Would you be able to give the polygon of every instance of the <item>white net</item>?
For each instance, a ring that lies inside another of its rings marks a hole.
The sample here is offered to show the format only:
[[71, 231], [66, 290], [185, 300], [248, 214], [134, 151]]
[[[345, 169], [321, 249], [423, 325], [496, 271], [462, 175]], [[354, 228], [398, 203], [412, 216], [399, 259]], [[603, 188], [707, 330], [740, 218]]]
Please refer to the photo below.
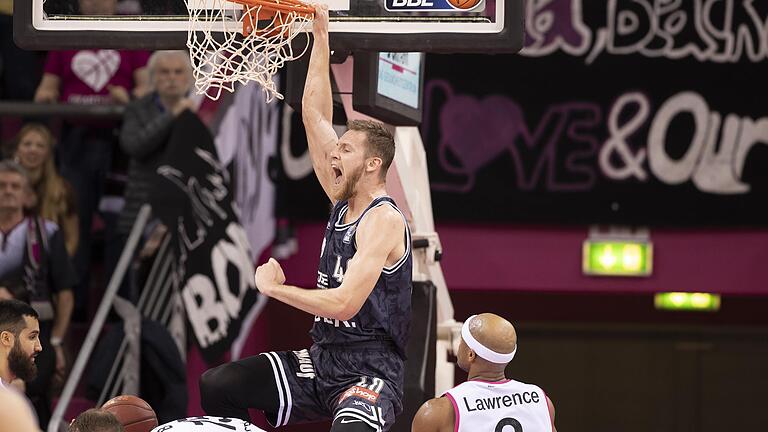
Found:
[[[312, 15], [290, 11], [275, 12], [270, 6], [256, 5], [244, 5], [224, 0], [204, 0], [204, 5], [198, 0], [185, 0], [190, 16], [187, 44], [194, 70], [196, 92], [215, 100], [219, 98], [223, 89], [233, 93], [236, 83], [245, 84], [249, 81], [256, 81], [263, 88], [267, 102], [283, 98], [272, 78], [285, 63], [299, 58], [308, 50], [309, 38], [305, 32], [312, 20]], [[291, 42], [300, 35], [305, 39], [296, 44], [297, 50]], [[281, 0], [271, 0], [279, 5]], [[257, 0], [260, 4], [266, 2]]]

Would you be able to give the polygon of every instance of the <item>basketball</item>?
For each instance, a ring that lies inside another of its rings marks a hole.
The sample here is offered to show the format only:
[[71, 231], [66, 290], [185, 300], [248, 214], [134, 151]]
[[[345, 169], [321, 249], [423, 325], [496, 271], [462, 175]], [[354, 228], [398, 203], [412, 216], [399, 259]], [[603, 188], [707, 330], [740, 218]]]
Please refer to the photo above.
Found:
[[472, 9], [473, 8], [479, 4], [482, 0], [448, 0], [450, 4], [459, 9], [466, 10]]
[[113, 414], [124, 427], [125, 432], [149, 432], [158, 425], [156, 414], [150, 405], [142, 399], [132, 395], [120, 395], [106, 402], [101, 408]]

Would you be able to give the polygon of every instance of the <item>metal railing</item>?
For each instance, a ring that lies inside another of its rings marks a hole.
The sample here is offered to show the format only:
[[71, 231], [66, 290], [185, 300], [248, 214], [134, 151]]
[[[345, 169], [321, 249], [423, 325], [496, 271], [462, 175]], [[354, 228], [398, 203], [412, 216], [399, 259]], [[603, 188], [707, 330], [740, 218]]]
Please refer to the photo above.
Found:
[[60, 427], [66, 426], [63, 416], [81, 379], [86, 365], [95, 347], [97, 339], [103, 328], [106, 316], [112, 306], [123, 320], [124, 337], [121, 342], [109, 372], [96, 402], [96, 406], [100, 406], [109, 399], [121, 394], [139, 395], [140, 388], [141, 340], [142, 321], [146, 319], [159, 323], [168, 330], [178, 349], [183, 360], [185, 358], [186, 334], [184, 311], [178, 291], [178, 286], [175, 255], [170, 233], [165, 233], [156, 252], [136, 306], [118, 296], [117, 292], [136, 253], [140, 238], [148, 223], [152, 208], [147, 204], [143, 204], [103, 298], [60, 397], [48, 428], [48, 432], [58, 431]]
[[92, 118], [115, 119], [122, 118], [125, 111], [125, 105], [109, 104], [79, 104], [57, 103], [38, 103], [27, 101], [2, 101], [0, 104], [0, 116], [6, 117], [41, 118], [51, 117], [60, 118]]
[[[127, 351], [129, 366], [134, 369], [130, 374], [135, 377], [136, 389], [138, 390], [139, 363], [138, 359], [140, 340], [140, 317], [137, 311], [128, 301], [120, 299], [117, 295], [119, 288], [131, 262], [141, 236], [151, 213], [151, 207], [146, 203], [141, 208], [120, 257], [115, 270], [110, 280], [103, 297], [67, 380], [47, 428], [47, 432], [58, 432], [65, 412], [72, 398], [100, 334], [102, 330], [108, 314], [114, 303], [119, 314], [125, 314], [124, 319], [126, 336], [124, 342], [129, 343]], [[115, 363], [120, 363], [117, 357]]]

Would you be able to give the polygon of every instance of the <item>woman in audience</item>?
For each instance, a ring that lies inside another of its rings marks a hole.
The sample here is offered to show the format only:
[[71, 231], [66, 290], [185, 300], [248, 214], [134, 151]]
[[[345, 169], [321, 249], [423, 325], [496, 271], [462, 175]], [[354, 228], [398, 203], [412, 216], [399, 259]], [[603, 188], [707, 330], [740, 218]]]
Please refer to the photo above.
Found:
[[30, 203], [32, 208], [38, 215], [59, 225], [64, 237], [66, 248], [69, 255], [73, 256], [78, 247], [79, 229], [77, 209], [73, 190], [71, 186], [57, 171], [53, 160], [54, 140], [53, 136], [48, 128], [41, 124], [31, 123], [24, 126], [18, 134], [13, 151], [14, 157], [18, 163], [26, 169], [31, 181], [35, 197], [34, 202]]

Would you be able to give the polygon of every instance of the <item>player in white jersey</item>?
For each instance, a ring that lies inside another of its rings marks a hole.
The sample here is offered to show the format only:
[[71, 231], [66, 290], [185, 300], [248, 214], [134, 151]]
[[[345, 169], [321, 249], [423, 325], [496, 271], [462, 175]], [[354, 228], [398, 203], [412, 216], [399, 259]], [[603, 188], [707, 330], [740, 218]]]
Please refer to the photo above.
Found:
[[511, 323], [497, 315], [487, 313], [468, 317], [462, 328], [462, 336], [457, 355], [458, 365], [468, 373], [468, 381], [457, 386], [445, 393], [442, 397], [429, 400], [422, 405], [413, 420], [412, 432], [556, 432], [554, 424], [554, 407], [551, 401], [538, 386], [507, 379], [504, 372], [507, 365], [513, 358], [517, 350], [517, 339], [515, 330]]
[[213, 416], [199, 416], [176, 420], [156, 427], [150, 432], [265, 432], [264, 430], [257, 427], [246, 421], [235, 418], [229, 418]]

